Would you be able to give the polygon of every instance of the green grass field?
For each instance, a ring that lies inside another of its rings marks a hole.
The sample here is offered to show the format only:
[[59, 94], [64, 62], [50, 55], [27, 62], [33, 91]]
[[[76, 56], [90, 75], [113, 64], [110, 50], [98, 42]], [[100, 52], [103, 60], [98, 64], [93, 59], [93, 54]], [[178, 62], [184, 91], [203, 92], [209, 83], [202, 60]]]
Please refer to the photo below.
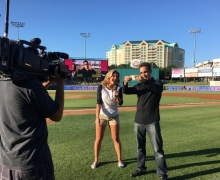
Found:
[[[94, 170], [90, 167], [93, 161], [93, 145], [95, 138], [95, 115], [80, 115], [64, 116], [62, 121], [48, 125], [49, 133], [49, 145], [52, 152], [55, 169], [56, 180], [122, 180], [133, 179], [128, 175], [136, 169], [136, 144], [133, 131], [133, 122], [135, 111], [129, 112], [120, 112], [120, 118], [121, 124], [120, 137], [122, 144], [122, 150], [123, 160], [126, 167], [120, 170], [117, 166], [117, 158], [110, 135], [109, 129], [107, 127], [100, 156], [100, 166]], [[167, 161], [169, 179], [182, 180], [190, 179], [201, 180], [209, 180], [220, 179], [220, 152], [219, 139], [220, 135], [219, 130], [220, 125], [219, 116], [219, 105], [195, 107], [184, 108], [161, 109], [161, 127], [164, 144], [164, 149]], [[157, 180], [156, 171], [155, 162], [152, 150], [147, 140], [147, 174], [136, 178], [138, 180]], [[68, 99], [65, 103], [65, 108], [69, 109], [86, 108], [93, 108], [96, 102], [95, 97], [80, 103], [80, 99]], [[213, 101], [213, 100], [194, 98], [186, 98], [178, 97], [172, 98], [164, 96], [160, 102], [166, 104], [190, 102], [196, 102]], [[136, 104], [136, 96], [124, 96], [125, 106], [131, 106]]]
[[[93, 93], [96, 91], [86, 91], [85, 90], [86, 94], [74, 94], [74, 96], [77, 98], [66, 98], [65, 101], [65, 109], [82, 109], [95, 108], [96, 104], [96, 94]], [[218, 101], [220, 100], [210, 99], [193, 98], [189, 97], [178, 97], [166, 96], [162, 96], [162, 98], [160, 104], [175, 104], [190, 103], [207, 102]], [[135, 106], [137, 101], [137, 96], [135, 95], [123, 95], [123, 98], [124, 102], [123, 107], [128, 106]], [[191, 95], [192, 94], [202, 94], [200, 93], [206, 94], [210, 94], [210, 92], [190, 92]], [[84, 98], [80, 97], [83, 95], [84, 96], [90, 96], [94, 98]], [[170, 93], [179, 93], [181, 92], [172, 91], [174, 92], [169, 92]], [[220, 94], [220, 92], [213, 92], [213, 94]], [[51, 97], [53, 98], [56, 96], [53, 94], [51, 94]], [[67, 97], [71, 94], [65, 94], [65, 97]], [[82, 91], [72, 91], [76, 93]], [[51, 91], [49, 92], [53, 92], [55, 91]], [[67, 92], [71, 92], [71, 91], [67, 91]], [[164, 93], [168, 93], [168, 92], [164, 92]], [[190, 93], [189, 92], [185, 92], [188, 93]], [[70, 96], [73, 96], [73, 93], [72, 95]]]

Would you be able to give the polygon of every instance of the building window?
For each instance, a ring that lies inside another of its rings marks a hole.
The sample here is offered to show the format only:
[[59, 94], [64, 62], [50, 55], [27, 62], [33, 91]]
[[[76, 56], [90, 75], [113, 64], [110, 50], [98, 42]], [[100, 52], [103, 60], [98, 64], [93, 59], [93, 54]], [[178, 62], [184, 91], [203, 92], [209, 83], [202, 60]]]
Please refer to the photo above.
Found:
[[125, 62], [127, 65], [130, 61], [130, 47], [125, 47]]

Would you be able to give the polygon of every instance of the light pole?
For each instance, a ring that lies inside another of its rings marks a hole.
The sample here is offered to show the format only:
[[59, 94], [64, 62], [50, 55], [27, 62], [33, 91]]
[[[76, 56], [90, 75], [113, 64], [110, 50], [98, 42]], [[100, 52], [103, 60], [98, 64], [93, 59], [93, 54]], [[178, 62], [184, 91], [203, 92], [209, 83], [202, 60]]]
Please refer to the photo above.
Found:
[[201, 28], [193, 28], [195, 29], [190, 29], [189, 31], [190, 33], [195, 35], [194, 38], [195, 36], [194, 41], [194, 59], [192, 61], [194, 62], [194, 66], [195, 68], [196, 56], [196, 33], [201, 33]]
[[86, 38], [89, 38], [91, 34], [92, 33], [80, 33], [80, 36], [84, 38], [85, 38], [85, 61], [86, 59]]
[[23, 22], [11, 22], [11, 24], [13, 27], [17, 27], [18, 35], [18, 41], [19, 39], [19, 27], [24, 27], [25, 25], [25, 23]]

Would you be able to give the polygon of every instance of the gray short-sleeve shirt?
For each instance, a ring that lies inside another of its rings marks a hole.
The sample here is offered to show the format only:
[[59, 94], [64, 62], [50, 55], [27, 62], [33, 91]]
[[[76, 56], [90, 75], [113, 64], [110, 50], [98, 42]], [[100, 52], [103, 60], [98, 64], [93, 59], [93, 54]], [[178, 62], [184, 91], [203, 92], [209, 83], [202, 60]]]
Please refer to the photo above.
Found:
[[10, 81], [0, 81], [0, 141], [0, 163], [4, 166], [10, 169], [14, 169], [19, 170], [30, 168], [45, 161], [51, 157], [50, 149], [49, 149], [47, 141], [48, 135], [46, 120], [45, 118], [49, 117], [56, 113], [60, 105], [54, 101], [49, 95], [46, 89], [42, 86], [41, 82], [36, 79], [30, 79], [32, 80], [14, 82]]

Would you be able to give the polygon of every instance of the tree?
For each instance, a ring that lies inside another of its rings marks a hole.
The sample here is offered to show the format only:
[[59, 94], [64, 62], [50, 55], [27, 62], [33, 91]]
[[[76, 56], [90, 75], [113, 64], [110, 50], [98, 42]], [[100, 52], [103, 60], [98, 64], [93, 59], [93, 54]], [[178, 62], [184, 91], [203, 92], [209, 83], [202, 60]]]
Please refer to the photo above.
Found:
[[121, 69], [125, 69], [130, 68], [130, 63], [126, 64], [114, 65], [115, 64], [108, 66], [109, 71], [110, 70], [113, 69], [117, 69], [117, 68]]
[[122, 69], [129, 68], [130, 67], [130, 63], [128, 64], [122, 64], [118, 65], [118, 68], [124, 68]]
[[171, 78], [172, 72], [172, 68], [176, 68], [176, 66], [174, 65], [168, 65], [170, 66], [166, 67], [166, 71], [165, 75], [169, 75]]
[[164, 79], [165, 77], [165, 69], [163, 68], [159, 68], [159, 79]]
[[165, 79], [165, 76], [169, 76], [170, 77], [169, 80], [171, 78], [172, 72], [172, 68], [176, 68], [177, 67], [173, 65], [169, 65], [168, 67], [163, 68], [159, 68], [159, 79]]
[[109, 70], [116, 69], [117, 66], [113, 64], [109, 66], [108, 67]]

